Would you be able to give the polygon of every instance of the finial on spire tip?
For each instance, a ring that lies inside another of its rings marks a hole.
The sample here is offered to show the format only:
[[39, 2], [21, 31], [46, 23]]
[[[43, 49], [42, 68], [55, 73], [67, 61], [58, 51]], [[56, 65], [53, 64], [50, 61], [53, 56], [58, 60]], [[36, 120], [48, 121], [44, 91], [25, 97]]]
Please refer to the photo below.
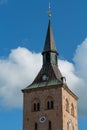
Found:
[[51, 8], [50, 3], [49, 1], [49, 10]]
[[52, 12], [51, 9], [51, 5], [49, 0], [49, 4], [48, 15], [49, 20], [52, 15], [51, 12]]

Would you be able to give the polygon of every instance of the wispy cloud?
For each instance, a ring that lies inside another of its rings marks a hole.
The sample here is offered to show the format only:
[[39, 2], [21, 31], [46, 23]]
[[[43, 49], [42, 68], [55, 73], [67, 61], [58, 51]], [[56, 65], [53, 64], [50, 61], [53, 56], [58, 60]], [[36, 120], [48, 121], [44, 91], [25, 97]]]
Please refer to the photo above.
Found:
[[8, 2], [6, 1], [8, 0], [0, 0], [0, 5], [2, 5]]
[[[4, 106], [5, 107], [21, 107], [22, 103], [22, 94], [21, 89], [22, 89], [31, 83], [37, 74], [41, 67], [42, 62], [42, 58], [40, 53], [34, 53], [25, 48], [19, 47], [17, 48], [12, 50], [7, 59], [1, 59], [0, 62], [0, 107]], [[87, 117], [87, 106], [86, 102], [87, 96], [87, 74], [87, 62], [86, 58], [87, 54], [87, 39], [86, 39], [77, 47], [76, 52], [74, 58], [74, 64], [69, 62], [66, 60], [59, 60], [58, 65], [59, 63], [59, 67], [62, 73], [66, 78], [67, 79], [67, 83], [69, 87], [79, 98], [79, 114], [84, 115]]]

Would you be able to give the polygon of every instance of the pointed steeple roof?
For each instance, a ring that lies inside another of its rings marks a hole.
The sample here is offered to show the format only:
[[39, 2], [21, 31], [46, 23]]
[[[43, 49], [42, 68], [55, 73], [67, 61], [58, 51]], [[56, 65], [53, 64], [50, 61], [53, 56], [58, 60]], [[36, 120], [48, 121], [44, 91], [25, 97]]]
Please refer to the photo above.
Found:
[[49, 21], [48, 28], [45, 42], [43, 53], [46, 52], [51, 51], [52, 52], [56, 52], [57, 53], [56, 45], [55, 42], [54, 38], [51, 24], [50, 19]]
[[58, 86], [62, 85], [63, 81], [62, 83], [62, 75], [58, 67], [57, 61], [57, 57], [58, 53], [56, 47], [55, 41], [54, 39], [51, 23], [49, 18], [49, 20], [47, 32], [45, 43], [43, 53], [42, 51], [43, 60], [43, 64], [41, 69], [32, 83], [33, 84], [31, 84], [25, 88], [25, 90], [32, 89], [42, 88], [43, 86], [43, 88], [46, 87]]

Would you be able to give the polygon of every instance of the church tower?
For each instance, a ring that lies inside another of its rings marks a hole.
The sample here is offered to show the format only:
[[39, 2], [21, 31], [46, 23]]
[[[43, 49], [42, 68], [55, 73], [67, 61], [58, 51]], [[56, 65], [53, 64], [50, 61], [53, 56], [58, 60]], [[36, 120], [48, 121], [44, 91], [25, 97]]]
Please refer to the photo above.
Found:
[[68, 87], [65, 81], [65, 79], [62, 75], [59, 69], [57, 59], [58, 59], [58, 55], [52, 29], [51, 22], [49, 18], [47, 33], [44, 48], [42, 54], [43, 60], [43, 64], [41, 69], [36, 77], [32, 83], [24, 89], [22, 90], [23, 94], [23, 130], [78, 130], [77, 117], [77, 97]]

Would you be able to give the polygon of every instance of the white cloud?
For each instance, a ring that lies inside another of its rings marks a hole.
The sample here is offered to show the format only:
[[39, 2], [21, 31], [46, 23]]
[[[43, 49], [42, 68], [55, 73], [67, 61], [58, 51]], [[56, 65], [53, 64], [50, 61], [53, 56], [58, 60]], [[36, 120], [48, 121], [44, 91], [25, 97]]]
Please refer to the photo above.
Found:
[[0, 5], [2, 5], [8, 2], [6, 1], [8, 0], [0, 0]]
[[1, 101], [0, 105], [7, 107], [20, 107], [22, 103], [22, 94], [21, 89], [25, 87], [32, 82], [32, 81], [39, 70], [39, 69], [41, 66], [41, 54], [38, 53], [38, 54], [30, 52], [30, 51], [25, 48], [18, 47], [17, 49], [12, 50], [10, 54], [7, 59], [1, 59], [0, 62], [0, 100], [1, 98], [0, 103]]
[[[42, 62], [42, 58], [40, 53], [33, 53], [27, 49], [25, 48], [18, 47], [17, 49], [12, 50], [7, 59], [1, 59], [0, 62], [0, 105], [6, 107], [21, 107], [22, 101], [22, 94], [21, 89], [25, 87], [30, 84], [35, 77], [39, 70], [40, 70]], [[87, 62], [86, 58], [87, 54], [87, 39], [85, 39], [85, 41], [78, 46], [74, 57], [74, 64], [69, 62], [66, 60], [59, 60], [58, 65], [59, 63], [59, 67], [64, 77], [65, 75], [67, 82], [67, 83], [69, 87], [79, 98], [79, 114], [84, 115], [87, 117], [87, 106], [86, 102], [87, 96], [87, 89], [86, 85], [87, 77], [86, 71], [87, 73]]]
[[86, 38], [81, 45], [78, 45], [74, 59], [76, 71], [78, 76], [81, 75], [79, 76], [86, 80], [87, 78], [87, 73], [86, 75], [87, 69], [87, 38]]
[[[64, 77], [65, 75], [66, 79], [66, 82], [69, 88], [73, 91], [75, 95], [77, 95], [79, 99], [78, 102], [79, 115], [83, 116], [87, 116], [86, 112], [87, 114], [87, 106], [86, 102], [87, 98], [86, 94], [87, 92], [87, 88], [85, 82], [83, 78], [81, 78], [81, 76], [76, 74], [77, 71], [74, 65], [71, 63], [67, 61], [61, 60], [59, 60], [59, 67]], [[85, 96], [82, 95], [85, 94]]]
[[66, 81], [69, 88], [73, 91], [75, 91], [75, 89], [77, 89], [77, 86], [79, 82], [81, 84], [83, 82], [81, 78], [80, 80], [80, 77], [76, 76], [75, 72], [75, 68], [73, 64], [65, 60], [59, 60], [59, 67], [63, 76], [66, 77]]
[[71, 63], [67, 61], [61, 60], [59, 60], [59, 66], [62, 73], [66, 78], [67, 79], [67, 83], [69, 87], [78, 97], [79, 98], [78, 103], [79, 115], [81, 115], [82, 117], [82, 115], [87, 117], [87, 102], [86, 104], [87, 100], [86, 102], [87, 98], [87, 59], [86, 61], [87, 57], [86, 59], [87, 55], [87, 38], [77, 47], [76, 52], [74, 58], [73, 57], [74, 64]]
[[81, 116], [83, 114], [87, 116], [87, 102], [86, 104], [87, 100], [87, 37], [83, 42], [83, 43], [78, 46], [76, 52], [75, 57], [74, 55], [75, 70], [77, 72], [75, 72], [78, 77], [80, 77], [83, 81], [83, 83], [82, 84], [78, 83], [78, 87], [77, 85], [79, 92], [77, 92], [79, 97], [79, 109]]

